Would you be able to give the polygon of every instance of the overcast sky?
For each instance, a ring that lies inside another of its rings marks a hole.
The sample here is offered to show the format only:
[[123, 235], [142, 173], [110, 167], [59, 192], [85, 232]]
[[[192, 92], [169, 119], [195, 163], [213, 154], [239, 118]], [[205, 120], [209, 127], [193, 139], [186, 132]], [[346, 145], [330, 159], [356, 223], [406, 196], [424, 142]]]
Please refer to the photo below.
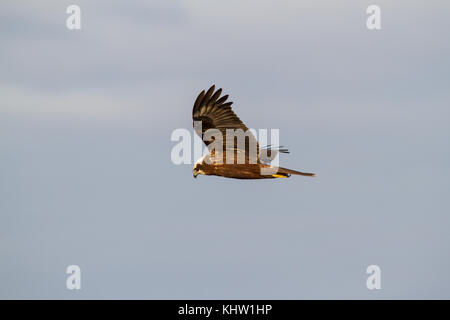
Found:
[[[311, 299], [381, 299], [450, 298], [450, 125], [450, 41], [450, 5], [448, 1], [333, 1], [243, 0], [139, 1], [5, 1], [1, 2], [0, 19], [0, 298], [119, 299]], [[297, 177], [260, 181], [244, 181], [192, 175], [192, 165], [174, 165], [170, 160], [172, 130], [192, 127], [191, 108], [198, 93], [214, 83], [234, 100], [234, 110], [249, 128], [280, 128], [280, 142], [292, 151], [280, 159], [281, 166], [317, 174], [317, 178]], [[67, 290], [65, 268], [75, 263], [82, 269], [82, 290]], [[366, 268], [374, 263], [382, 269], [381, 290], [366, 289]], [[81, 30], [66, 29], [66, 8], [73, 3], [81, 6]], [[380, 5], [382, 30], [368, 31], [366, 8], [372, 4]]]

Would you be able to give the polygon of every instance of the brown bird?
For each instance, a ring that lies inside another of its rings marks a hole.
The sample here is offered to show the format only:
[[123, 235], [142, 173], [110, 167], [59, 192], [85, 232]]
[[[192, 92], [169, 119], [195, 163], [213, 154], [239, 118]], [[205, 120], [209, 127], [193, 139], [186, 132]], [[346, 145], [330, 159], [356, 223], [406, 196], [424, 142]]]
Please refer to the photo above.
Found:
[[204, 89], [198, 96], [193, 107], [193, 125], [196, 132], [205, 143], [209, 150], [208, 154], [196, 161], [193, 168], [193, 175], [196, 179], [199, 174], [220, 176], [229, 178], [248, 179], [287, 178], [290, 174], [314, 177], [314, 173], [306, 173], [284, 168], [272, 166], [266, 162], [272, 160], [278, 152], [288, 153], [287, 149], [280, 148], [274, 148], [270, 146], [260, 149], [256, 138], [236, 115], [231, 108], [232, 102], [226, 102], [229, 95], [221, 96], [222, 89], [215, 90], [214, 84], [205, 93]]

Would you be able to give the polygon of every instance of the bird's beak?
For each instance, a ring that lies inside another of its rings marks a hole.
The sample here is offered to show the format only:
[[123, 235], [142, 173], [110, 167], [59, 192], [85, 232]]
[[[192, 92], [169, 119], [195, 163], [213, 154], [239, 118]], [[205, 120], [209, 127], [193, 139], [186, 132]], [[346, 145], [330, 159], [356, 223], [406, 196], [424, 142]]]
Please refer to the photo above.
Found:
[[198, 174], [199, 173], [193, 172], [193, 177], [196, 178], [197, 178]]

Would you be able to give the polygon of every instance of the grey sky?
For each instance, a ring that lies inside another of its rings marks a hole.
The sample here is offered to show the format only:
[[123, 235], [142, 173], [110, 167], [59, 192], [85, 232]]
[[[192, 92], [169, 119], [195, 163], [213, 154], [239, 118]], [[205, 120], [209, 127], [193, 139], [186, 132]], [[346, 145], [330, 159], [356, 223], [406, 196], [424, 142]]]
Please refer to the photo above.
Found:
[[[139, 298], [300, 298], [370, 298], [450, 298], [450, 199], [449, 107], [450, 103], [450, 6], [448, 1], [285, 1], [43, 1], [6, 1], [0, 13], [0, 298]], [[240, 181], [201, 176], [193, 180], [191, 165], [174, 166], [170, 160], [170, 133], [177, 128], [191, 128], [191, 108], [197, 93], [214, 83], [229, 94], [237, 114], [251, 128], [279, 128], [281, 141], [292, 153], [281, 158], [282, 166], [317, 173], [317, 178], [295, 177], [270, 181]], [[65, 268], [72, 263], [82, 268], [82, 291], [70, 291], [65, 288]], [[67, 5], [78, 4], [82, 12], [82, 30], [70, 32], [65, 25]], [[382, 31], [369, 31], [366, 27], [366, 7], [372, 3], [381, 6]], [[378, 264], [382, 269], [381, 291], [370, 291], [365, 287], [367, 265]]]

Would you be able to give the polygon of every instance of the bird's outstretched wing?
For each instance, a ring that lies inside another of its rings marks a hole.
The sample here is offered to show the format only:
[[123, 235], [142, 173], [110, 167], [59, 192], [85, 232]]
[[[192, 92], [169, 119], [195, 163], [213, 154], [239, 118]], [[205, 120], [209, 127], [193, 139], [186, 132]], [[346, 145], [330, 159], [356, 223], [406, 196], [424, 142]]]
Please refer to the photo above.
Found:
[[[227, 145], [226, 140], [227, 129], [242, 129], [244, 133], [248, 131], [248, 129], [242, 121], [236, 115], [231, 108], [232, 102], [226, 102], [228, 95], [225, 95], [221, 97], [222, 89], [215, 90], [215, 85], [212, 85], [205, 93], [204, 89], [198, 96], [193, 107], [193, 114], [194, 128], [196, 132], [205, 143], [209, 147], [214, 140], [214, 138], [205, 140], [204, 137], [205, 132], [210, 129], [216, 129], [221, 132], [223, 139], [223, 152], [227, 149], [233, 149], [236, 153], [241, 152], [245, 152], [245, 158], [248, 160], [250, 152], [249, 148], [252, 143], [256, 146], [256, 158], [258, 158], [259, 152], [259, 145], [254, 135], [248, 132], [245, 139], [245, 148], [243, 149], [238, 144], [235, 138], [233, 145]], [[201, 121], [201, 128], [195, 124], [199, 121]]]

